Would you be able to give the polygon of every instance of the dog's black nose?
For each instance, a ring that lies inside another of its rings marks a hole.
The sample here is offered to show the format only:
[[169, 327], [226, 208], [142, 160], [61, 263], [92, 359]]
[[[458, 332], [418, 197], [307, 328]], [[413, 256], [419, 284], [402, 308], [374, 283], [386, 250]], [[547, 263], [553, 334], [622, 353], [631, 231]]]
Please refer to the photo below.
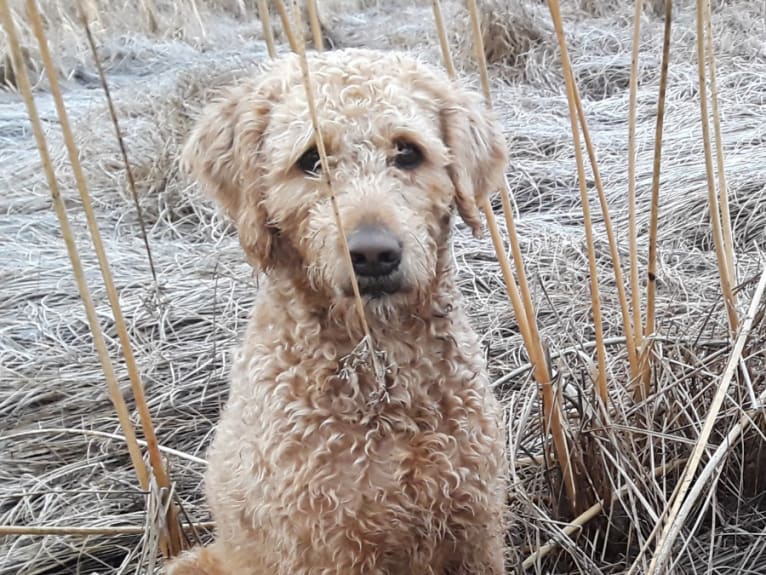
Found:
[[396, 270], [401, 262], [402, 254], [402, 243], [392, 232], [385, 227], [379, 226], [361, 226], [348, 236], [347, 241], [355, 273], [359, 276], [375, 277], [388, 275]]

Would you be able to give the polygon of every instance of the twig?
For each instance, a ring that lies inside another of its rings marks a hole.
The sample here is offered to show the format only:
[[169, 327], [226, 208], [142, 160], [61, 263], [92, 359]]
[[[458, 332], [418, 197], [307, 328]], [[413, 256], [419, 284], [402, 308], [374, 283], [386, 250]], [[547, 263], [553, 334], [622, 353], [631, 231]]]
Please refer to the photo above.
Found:
[[[321, 165], [321, 171], [333, 210], [336, 224], [355, 300], [357, 311], [369, 352], [372, 365], [378, 385], [383, 387], [385, 375], [384, 369], [381, 365], [374, 348], [374, 343], [367, 320], [363, 302], [359, 288], [341, 217], [340, 211], [334, 189], [332, 177], [324, 141], [319, 123], [303, 37], [296, 45], [301, 66], [305, 91]], [[293, 0], [293, 13], [299, 28], [302, 30], [303, 25], [297, 0]], [[282, 23], [290, 27], [289, 19]]]
[[444, 66], [450, 78], [454, 78], [456, 74], [452, 57], [450, 52], [449, 43], [443, 18], [440, 1], [438, 0], [432, 0], [432, 8], [433, 12]]
[[[80, 20], [86, 35], [89, 46], [99, 77], [101, 86], [103, 90], [119, 147], [122, 160], [125, 167], [128, 186], [135, 206], [140, 230], [152, 276], [155, 285], [155, 289], [159, 290], [159, 284], [151, 250], [142, 209], [139, 199], [133, 174], [116, 111], [110, 91], [90, 27], [86, 10], [82, 3], [82, 0], [78, 0], [78, 9]], [[78, 179], [78, 189], [80, 186], [80, 181], [85, 182], [79, 161], [72, 161], [73, 169]], [[27, 0], [27, 6], [34, 5], [34, 0]], [[88, 194], [80, 188], [81, 197]]]
[[[568, 524], [561, 531], [565, 536], [569, 536], [582, 529], [583, 526], [602, 512], [604, 505], [601, 501], [594, 504]], [[534, 566], [552, 551], [560, 545], [556, 539], [552, 539], [538, 548], [534, 553], [525, 559], [522, 563], [522, 570], [526, 570]], [[617, 491], [613, 495], [613, 501], [617, 496]]]

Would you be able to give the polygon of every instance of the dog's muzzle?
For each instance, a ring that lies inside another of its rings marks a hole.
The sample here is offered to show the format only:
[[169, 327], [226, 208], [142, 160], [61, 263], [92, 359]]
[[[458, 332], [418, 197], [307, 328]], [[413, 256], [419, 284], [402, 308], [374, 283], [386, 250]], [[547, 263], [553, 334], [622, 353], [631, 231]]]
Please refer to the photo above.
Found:
[[387, 228], [383, 226], [363, 225], [352, 232], [347, 239], [349, 251], [360, 291], [364, 295], [380, 296], [394, 293], [402, 289], [402, 276], [400, 269], [403, 253], [402, 241]]

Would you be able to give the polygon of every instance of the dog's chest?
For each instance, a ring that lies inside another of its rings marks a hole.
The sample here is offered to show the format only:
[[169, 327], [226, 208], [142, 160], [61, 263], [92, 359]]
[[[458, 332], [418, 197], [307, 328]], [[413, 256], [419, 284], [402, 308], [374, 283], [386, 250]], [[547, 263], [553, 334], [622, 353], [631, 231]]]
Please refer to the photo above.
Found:
[[376, 415], [364, 421], [352, 421], [305, 412], [290, 431], [283, 427], [280, 439], [273, 437], [270, 461], [272, 494], [287, 507], [299, 500], [298, 511], [333, 525], [354, 524], [367, 525], [371, 533], [391, 531], [393, 524], [406, 530], [441, 529], [461, 510], [488, 500], [491, 482], [498, 476], [501, 463], [500, 433], [489, 398], [478, 392], [464, 391], [434, 398], [425, 396], [405, 405], [388, 404]]

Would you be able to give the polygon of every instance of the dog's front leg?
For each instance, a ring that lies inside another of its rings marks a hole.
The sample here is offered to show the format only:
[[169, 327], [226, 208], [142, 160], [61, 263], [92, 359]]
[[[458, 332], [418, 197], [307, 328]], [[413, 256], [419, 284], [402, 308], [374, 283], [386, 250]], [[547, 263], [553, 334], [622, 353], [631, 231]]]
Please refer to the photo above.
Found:
[[489, 528], [473, 530], [463, 538], [457, 541], [455, 549], [451, 556], [445, 575], [505, 575], [505, 557], [504, 534], [497, 529], [493, 529]]

